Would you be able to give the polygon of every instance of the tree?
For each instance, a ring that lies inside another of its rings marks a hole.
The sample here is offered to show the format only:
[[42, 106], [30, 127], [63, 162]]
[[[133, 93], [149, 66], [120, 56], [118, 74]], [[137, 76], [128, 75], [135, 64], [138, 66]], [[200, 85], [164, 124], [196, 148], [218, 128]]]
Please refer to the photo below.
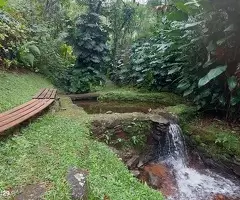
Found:
[[103, 79], [102, 73], [104, 69], [104, 64], [107, 59], [108, 49], [106, 44], [108, 39], [108, 34], [105, 30], [105, 26], [101, 23], [100, 14], [102, 2], [101, 0], [92, 0], [85, 2], [88, 7], [88, 12], [82, 15], [77, 19], [76, 23], [76, 27], [73, 27], [70, 31], [70, 33], [67, 39], [74, 48], [74, 51], [77, 57], [75, 66], [70, 69], [68, 77], [70, 77], [68, 81], [68, 91], [76, 93], [85, 92], [89, 92], [91, 84], [99, 84]]

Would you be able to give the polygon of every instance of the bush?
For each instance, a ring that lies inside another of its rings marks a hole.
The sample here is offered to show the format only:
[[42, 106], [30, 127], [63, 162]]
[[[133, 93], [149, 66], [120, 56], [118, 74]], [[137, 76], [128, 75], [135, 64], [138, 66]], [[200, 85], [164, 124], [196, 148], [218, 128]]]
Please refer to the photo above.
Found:
[[162, 22], [161, 29], [152, 37], [137, 41], [132, 46], [129, 65], [122, 65], [113, 73], [114, 79], [123, 84], [129, 84], [152, 90], [161, 90], [167, 88], [179, 93], [193, 100], [201, 110], [220, 110], [224, 112], [229, 120], [238, 118], [240, 109], [240, 53], [238, 50], [240, 46], [238, 37], [239, 33], [239, 20], [240, 12], [239, 5], [234, 1], [213, 1], [212, 3], [202, 0], [202, 1], [186, 4], [182, 2], [177, 2], [173, 8], [162, 18]]

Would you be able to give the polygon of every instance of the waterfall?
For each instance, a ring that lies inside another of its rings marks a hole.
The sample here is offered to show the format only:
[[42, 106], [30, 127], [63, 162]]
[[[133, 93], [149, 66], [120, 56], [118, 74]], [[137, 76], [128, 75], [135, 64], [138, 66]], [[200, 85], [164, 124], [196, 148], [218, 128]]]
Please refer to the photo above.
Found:
[[166, 145], [164, 148], [168, 148], [165, 150], [166, 154], [165, 156], [169, 157], [173, 159], [181, 161], [184, 166], [186, 165], [187, 159], [187, 154], [184, 140], [181, 129], [178, 124], [170, 124], [169, 127], [169, 134], [167, 134]]
[[182, 132], [180, 127], [176, 124], [170, 124], [168, 132], [164, 137], [164, 146], [161, 142], [161, 148], [164, 152], [159, 157], [159, 162], [169, 167], [174, 175], [177, 185], [177, 194], [173, 194], [175, 195], [167, 198], [170, 200], [212, 200], [215, 194], [220, 194], [233, 197], [240, 198], [240, 187], [231, 181], [211, 171], [206, 169], [200, 172], [195, 169], [188, 167], [188, 158], [185, 144]]

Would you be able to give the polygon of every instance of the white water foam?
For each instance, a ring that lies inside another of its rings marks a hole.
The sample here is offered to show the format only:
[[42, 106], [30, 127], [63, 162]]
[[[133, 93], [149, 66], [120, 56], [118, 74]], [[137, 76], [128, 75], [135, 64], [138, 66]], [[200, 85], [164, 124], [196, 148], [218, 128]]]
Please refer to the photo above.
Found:
[[171, 145], [167, 145], [169, 149], [167, 159], [164, 160], [164, 163], [172, 168], [174, 174], [176, 179], [177, 187], [177, 191], [178, 190], [177, 194], [167, 199], [171, 200], [211, 200], [215, 194], [220, 194], [235, 198], [240, 199], [240, 186], [225, 178], [209, 170], [205, 170], [201, 173], [192, 168], [187, 167], [187, 162], [186, 164], [187, 157], [185, 149], [184, 140], [183, 141], [181, 130], [179, 126], [175, 124], [171, 124], [169, 129], [169, 133], [170, 137], [168, 138], [172, 143]]

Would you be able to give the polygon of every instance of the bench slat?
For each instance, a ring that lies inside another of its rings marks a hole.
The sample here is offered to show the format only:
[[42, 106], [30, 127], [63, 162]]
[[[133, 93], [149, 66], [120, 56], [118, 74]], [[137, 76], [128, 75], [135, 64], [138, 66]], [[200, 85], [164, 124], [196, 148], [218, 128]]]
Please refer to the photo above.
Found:
[[39, 99], [44, 99], [49, 90], [50, 89], [45, 89], [42, 93], [38, 98]]
[[25, 112], [24, 115], [23, 115], [16, 117], [15, 117], [14, 121], [10, 121], [10, 122], [2, 126], [0, 126], [0, 133], [5, 131], [6, 130], [15, 126], [32, 117], [46, 108], [55, 101], [52, 99], [48, 99], [50, 100], [38, 100], [42, 102], [42, 104], [39, 104], [41, 105], [37, 107], [33, 110], [32, 108], [30, 112]]
[[50, 97], [50, 99], [55, 99], [56, 95], [57, 89], [53, 89], [53, 91]]
[[6, 115], [10, 114], [19, 110], [37, 101], [37, 99], [32, 99], [32, 100], [21, 105], [12, 109], [2, 113], [0, 113], [0, 118]]
[[35, 101], [31, 101], [33, 102], [19, 109], [12, 111], [10, 109], [9, 113], [6, 114], [2, 116], [0, 116], [0, 127], [2, 122], [3, 121], [7, 119], [12, 117], [13, 116], [18, 115], [18, 114], [30, 109], [40, 103], [39, 102], [36, 98]]
[[46, 99], [50, 99], [52, 92], [53, 94], [53, 89], [49, 89], [49, 90], [45, 97]]
[[36, 95], [32, 97], [32, 99], [36, 99], [44, 92], [45, 88], [44, 88], [40, 90]]
[[16, 120], [22, 116], [27, 114], [42, 106], [47, 100], [43, 99], [45, 100], [39, 100], [38, 99], [37, 104], [22, 112], [19, 112], [14, 115], [13, 115], [10, 117], [0, 122], [0, 127], [5, 125], [15, 120]]

